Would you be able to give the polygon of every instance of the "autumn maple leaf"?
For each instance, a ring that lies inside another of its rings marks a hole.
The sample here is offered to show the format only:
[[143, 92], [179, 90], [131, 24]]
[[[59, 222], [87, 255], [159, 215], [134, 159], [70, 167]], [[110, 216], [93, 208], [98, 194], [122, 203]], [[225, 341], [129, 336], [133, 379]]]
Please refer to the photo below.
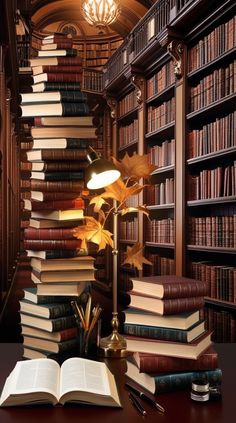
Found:
[[143, 263], [144, 264], [151, 265], [153, 264], [142, 255], [143, 247], [138, 241], [134, 246], [130, 247], [128, 245], [126, 253], [126, 257], [123, 263], [121, 264], [128, 264], [132, 266], [137, 268], [138, 270], [142, 270]]
[[105, 245], [110, 245], [113, 249], [113, 241], [111, 237], [113, 234], [107, 230], [104, 229], [101, 223], [94, 218], [89, 216], [85, 216], [84, 219], [86, 220], [86, 224], [78, 226], [74, 231], [73, 234], [75, 237], [82, 240], [82, 243], [81, 248], [86, 248], [87, 246], [87, 242], [89, 241], [94, 243], [98, 245], [98, 251], [105, 248], [107, 246]]
[[118, 170], [121, 172], [122, 177], [126, 178], [127, 177], [133, 180], [138, 180], [141, 178], [149, 178], [151, 174], [157, 167], [157, 166], [150, 164], [150, 160], [148, 155], [140, 155], [135, 153], [131, 156], [129, 156], [126, 151], [126, 153], [124, 157], [121, 161], [119, 161], [114, 157], [112, 157], [113, 162]]
[[140, 193], [144, 188], [144, 185], [139, 185], [141, 184], [135, 183], [131, 186], [127, 186], [120, 177], [117, 181], [110, 185], [106, 187], [105, 188], [105, 192], [101, 194], [102, 198], [107, 199], [109, 198], [117, 200], [118, 202], [123, 204], [130, 196], [136, 195]]

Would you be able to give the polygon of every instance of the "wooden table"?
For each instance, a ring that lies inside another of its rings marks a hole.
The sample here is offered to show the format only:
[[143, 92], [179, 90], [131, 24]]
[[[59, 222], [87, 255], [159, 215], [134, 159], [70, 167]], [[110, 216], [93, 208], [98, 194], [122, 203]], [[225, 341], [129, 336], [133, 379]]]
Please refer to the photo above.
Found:
[[[166, 413], [162, 414], [158, 412], [150, 406], [145, 404], [148, 415], [143, 418], [132, 405], [128, 398], [128, 393], [124, 387], [125, 379], [125, 372], [126, 364], [124, 359], [113, 359], [106, 362], [116, 376], [117, 383], [123, 405], [123, 409], [119, 409], [81, 405], [69, 405], [62, 407], [40, 406], [24, 407], [0, 408], [0, 422], [3, 423], [49, 423], [125, 423], [142, 421], [159, 423], [231, 423], [236, 422], [236, 344], [217, 344], [216, 348], [219, 353], [220, 365], [223, 372], [222, 394], [222, 400], [216, 402], [196, 403], [191, 400], [189, 392], [177, 392], [158, 395], [158, 401], [166, 408]], [[22, 346], [19, 344], [0, 344], [0, 389], [2, 389], [5, 379], [13, 368], [17, 360], [21, 360]]]

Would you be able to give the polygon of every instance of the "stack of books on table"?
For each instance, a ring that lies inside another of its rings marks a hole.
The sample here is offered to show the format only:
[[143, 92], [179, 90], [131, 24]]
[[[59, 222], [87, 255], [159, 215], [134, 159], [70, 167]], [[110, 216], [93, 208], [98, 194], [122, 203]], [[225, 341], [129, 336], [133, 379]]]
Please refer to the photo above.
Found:
[[155, 276], [131, 279], [128, 290], [123, 296], [129, 306], [124, 312], [125, 318], [123, 329], [125, 338], [127, 342], [127, 350], [134, 353], [133, 357], [127, 360], [127, 376], [152, 393], [159, 393], [191, 388], [192, 380], [208, 381], [213, 384], [221, 382], [222, 373], [218, 366], [218, 357], [211, 340], [211, 333], [205, 330], [205, 322], [200, 316], [200, 312], [204, 305], [204, 297], [207, 293], [207, 286], [204, 282], [188, 278], [172, 276]]
[[[31, 187], [30, 198], [24, 199], [24, 209], [30, 212], [29, 226], [24, 230], [24, 248], [31, 259], [31, 278], [36, 287], [35, 296], [44, 302], [44, 296], [49, 296], [53, 301], [48, 301], [47, 311], [45, 315], [36, 315], [35, 307], [30, 299], [25, 298], [21, 305], [21, 324], [30, 327], [37, 317], [42, 320], [37, 328], [50, 331], [60, 340], [60, 335], [53, 333], [65, 328], [52, 324], [51, 319], [73, 320], [72, 316], [63, 315], [65, 309], [72, 314], [72, 310], [69, 304], [72, 296], [78, 298], [87, 288], [90, 282], [95, 279], [94, 259], [88, 255], [87, 251], [81, 249], [81, 241], [74, 236], [74, 229], [83, 223], [84, 211], [86, 204], [86, 192], [84, 188], [84, 170], [88, 164], [86, 158], [88, 145], [95, 141], [95, 130], [88, 106], [86, 93], [81, 91], [82, 71], [82, 63], [81, 58], [77, 56], [77, 51], [72, 48], [72, 39], [64, 35], [57, 35], [43, 39], [41, 47], [36, 58], [30, 60], [33, 76], [32, 85], [27, 93], [22, 93], [20, 108], [22, 119], [34, 118], [34, 124], [31, 128], [32, 144], [31, 150], [27, 151], [27, 159], [31, 166], [30, 181]], [[35, 340], [31, 345], [41, 350], [43, 335], [37, 334], [36, 327], [33, 331]], [[63, 306], [53, 300], [64, 296]], [[38, 304], [37, 313], [42, 311], [42, 305]], [[48, 324], [51, 330], [47, 329], [40, 324]], [[51, 338], [47, 338], [48, 342], [52, 342]], [[32, 314], [30, 322], [28, 316]]]

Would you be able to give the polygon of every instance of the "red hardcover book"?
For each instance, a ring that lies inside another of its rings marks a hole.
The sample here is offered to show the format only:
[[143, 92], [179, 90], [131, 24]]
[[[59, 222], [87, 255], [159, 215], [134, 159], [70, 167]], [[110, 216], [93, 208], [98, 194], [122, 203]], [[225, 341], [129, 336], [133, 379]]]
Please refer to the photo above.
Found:
[[25, 239], [34, 240], [58, 240], [71, 239], [75, 240], [74, 231], [75, 227], [69, 228], [55, 228], [57, 229], [52, 228], [42, 229], [38, 229], [30, 227], [29, 227], [24, 230], [24, 235]]
[[27, 157], [28, 161], [45, 161], [49, 160], [58, 161], [62, 160], [69, 161], [75, 161], [86, 160], [86, 153], [87, 155], [86, 149], [42, 149], [38, 150], [34, 150], [30, 151], [27, 153]]
[[180, 358], [174, 357], [170, 357], [162, 355], [151, 354], [138, 352], [134, 353], [133, 357], [138, 368], [140, 373], [165, 373], [180, 372], [198, 370], [207, 370], [214, 369], [218, 367], [218, 355], [212, 344], [205, 352], [204, 352], [199, 356], [197, 360]]
[[43, 73], [36, 75], [32, 77], [33, 83], [36, 84], [40, 82], [47, 82], [45, 81], [52, 82], [82, 82], [82, 73], [65, 73], [61, 72], [55, 73], [56, 72], [52, 73]]
[[58, 49], [71, 49], [73, 45], [73, 43], [72, 39], [61, 39], [56, 42], [52, 41], [51, 43], [42, 44], [39, 46], [39, 50], [46, 51], [48, 51]]
[[57, 73], [55, 72], [62, 73], [82, 73], [83, 70], [82, 65], [76, 65], [72, 66], [64, 65], [55, 66], [53, 65], [42, 65], [40, 66], [36, 66], [32, 68], [33, 75], [35, 75], [43, 73]]
[[24, 240], [23, 245], [24, 243], [24, 249], [29, 250], [63, 250], [72, 249], [72, 250], [76, 249], [80, 249], [82, 241], [81, 240], [73, 239], [74, 240], [68, 239], [66, 239], [61, 240]]
[[78, 56], [71, 57], [67, 56], [68, 57], [37, 57], [29, 60], [29, 63], [31, 67], [37, 66], [40, 65], [61, 65], [65, 66], [82, 65], [82, 58]]
[[44, 191], [49, 192], [47, 191], [59, 192], [70, 191], [74, 192], [77, 191], [79, 196], [84, 187], [84, 181], [78, 181], [80, 182], [74, 181], [44, 181], [32, 179], [31, 182], [31, 190], [40, 191]]
[[78, 209], [84, 209], [85, 206], [84, 201], [81, 197], [79, 197], [75, 199], [56, 200], [52, 200], [47, 202], [32, 201], [27, 199], [24, 199], [24, 208], [27, 210], [57, 210]]
[[76, 327], [74, 327], [66, 329], [60, 331], [50, 332], [45, 331], [41, 329], [35, 328], [28, 326], [22, 325], [22, 335], [33, 336], [42, 339], [48, 339], [54, 341], [61, 342], [70, 339], [74, 338], [78, 335], [78, 331]]

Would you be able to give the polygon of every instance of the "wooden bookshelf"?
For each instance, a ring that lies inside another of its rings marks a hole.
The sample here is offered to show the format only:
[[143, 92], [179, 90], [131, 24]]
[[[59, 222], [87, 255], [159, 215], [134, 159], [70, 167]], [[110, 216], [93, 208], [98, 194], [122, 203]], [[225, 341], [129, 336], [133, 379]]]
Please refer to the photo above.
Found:
[[[162, 21], [154, 28], [155, 38], [149, 39], [143, 36], [150, 20], [157, 13], [160, 18], [164, 12], [161, 4], [155, 4], [144, 20], [132, 31], [134, 42], [126, 64], [122, 63], [122, 55], [125, 45], [116, 51], [115, 57], [108, 61], [106, 69], [106, 95], [119, 104], [113, 119], [113, 152], [122, 158], [126, 150], [130, 155], [134, 152], [148, 153], [152, 162], [158, 166], [142, 199], [150, 211], [150, 221], [139, 220], [139, 233], [145, 244], [145, 256], [154, 263], [151, 272], [146, 265], [143, 274], [165, 274], [174, 273], [199, 278], [206, 277], [204, 262], [206, 262], [208, 274], [212, 270], [211, 283], [213, 288], [217, 284], [214, 275], [216, 264], [222, 267], [228, 275], [220, 282], [222, 286], [227, 286], [227, 277], [236, 280], [235, 256], [236, 252], [235, 235], [236, 196], [235, 185], [236, 142], [233, 133], [236, 113], [235, 108], [235, 50], [236, 46], [235, 29], [235, 13], [231, 2], [217, 0], [212, 6], [206, 1], [196, 1], [192, 10], [187, 1], [177, 5], [170, 11], [167, 29]], [[226, 299], [220, 290], [216, 296], [212, 295], [206, 299], [206, 316], [210, 328], [214, 326], [213, 322], [219, 321], [219, 329], [214, 339], [226, 341], [233, 341], [232, 329], [235, 325], [235, 310], [236, 296]], [[132, 120], [138, 118], [138, 142], [133, 141], [125, 146], [121, 145], [119, 134], [120, 127], [129, 125]], [[119, 103], [132, 90], [131, 75], [143, 80], [135, 90], [139, 97], [137, 113], [134, 106], [121, 111]], [[163, 152], [168, 150], [166, 142], [174, 144], [174, 160], [163, 161]], [[171, 179], [174, 183], [173, 201], [165, 201]], [[231, 327], [231, 334], [225, 332], [226, 321]], [[195, 229], [196, 235], [195, 242], [191, 236]], [[219, 314], [223, 310], [224, 318], [215, 312], [214, 306]], [[201, 242], [205, 236], [206, 243]]]

